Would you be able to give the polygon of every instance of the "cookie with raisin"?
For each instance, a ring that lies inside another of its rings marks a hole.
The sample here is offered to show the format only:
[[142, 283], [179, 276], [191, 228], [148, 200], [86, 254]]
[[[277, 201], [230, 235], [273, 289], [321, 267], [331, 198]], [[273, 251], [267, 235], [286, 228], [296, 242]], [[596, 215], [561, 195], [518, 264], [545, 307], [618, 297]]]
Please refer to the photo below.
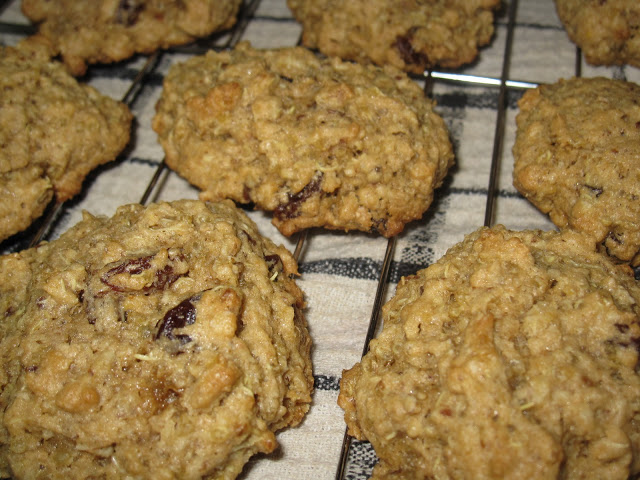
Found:
[[167, 165], [202, 190], [201, 198], [208, 200], [227, 198], [273, 212], [273, 222], [285, 236], [309, 227], [373, 232], [392, 237], [402, 231], [406, 223], [420, 218], [432, 202], [434, 191], [442, 182], [454, 159], [446, 125], [420, 87], [402, 72], [392, 67], [381, 68], [344, 62], [336, 58], [321, 59], [302, 47], [262, 50], [252, 48], [248, 43], [241, 43], [233, 50], [207, 53], [172, 66], [166, 77], [152, 124], [165, 151]]
[[555, 0], [556, 8], [559, 17], [564, 25], [569, 37], [582, 51], [587, 61], [594, 65], [622, 65], [627, 64], [640, 67], [640, 3], [636, 0]]
[[206, 203], [194, 199], [143, 206], [136, 204], [121, 206], [111, 218], [84, 215], [84, 219], [59, 238], [32, 249], [0, 257], [0, 407], [0, 478], [162, 478], [166, 479], [235, 478], [253, 453], [273, 451], [277, 446], [274, 431], [299, 423], [309, 408], [313, 383], [310, 359], [310, 340], [303, 311], [303, 294], [292, 278], [298, 272], [295, 260], [286, 249], [261, 236], [254, 223], [230, 202]]
[[41, 214], [54, 196], [57, 201], [66, 201], [78, 193], [87, 174], [96, 167], [115, 159], [129, 142], [132, 116], [127, 106], [102, 94], [92, 87], [81, 84], [67, 72], [63, 65], [36, 51], [23, 51], [17, 48], [0, 46], [0, 147], [0, 241], [25, 229]]
[[427, 2], [416, 0], [373, 1], [369, 0], [288, 0], [287, 4], [295, 17], [303, 26], [302, 43], [307, 47], [319, 49], [324, 54], [365, 63], [388, 64], [409, 72], [422, 73], [428, 68], [435, 67], [456, 68], [474, 61], [480, 48], [491, 41], [494, 31], [494, 12], [500, 4], [500, 0], [432, 0]]
[[640, 86], [634, 83], [600, 77], [590, 78], [574, 78], [540, 86], [536, 89], [526, 92], [519, 102], [519, 112], [516, 119], [517, 129], [513, 152], [515, 161], [513, 179], [516, 188], [561, 229], [572, 228], [594, 237], [608, 253], [619, 260], [637, 265], [640, 261], [640, 137]]
[[86, 72], [87, 64], [106, 63], [127, 59], [137, 53], [150, 53], [156, 50], [189, 43], [199, 38], [208, 36], [214, 32], [230, 28], [235, 21], [242, 0], [98, 0], [86, 1], [64, 0], [22, 0], [22, 11], [29, 19], [38, 24], [38, 34], [26, 41], [46, 44], [55, 55], [60, 55], [70, 71], [76, 76]]
[[640, 376], [638, 371], [640, 323], [640, 288], [628, 265], [613, 264], [607, 256], [598, 252], [592, 239], [574, 232], [509, 231], [500, 226], [478, 230], [450, 249], [436, 264], [401, 279], [394, 297], [382, 308], [383, 330], [360, 362], [343, 373], [339, 398], [351, 435], [371, 441], [379, 458], [372, 479], [452, 479], [456, 478], [525, 479], [633, 478], [640, 470]]

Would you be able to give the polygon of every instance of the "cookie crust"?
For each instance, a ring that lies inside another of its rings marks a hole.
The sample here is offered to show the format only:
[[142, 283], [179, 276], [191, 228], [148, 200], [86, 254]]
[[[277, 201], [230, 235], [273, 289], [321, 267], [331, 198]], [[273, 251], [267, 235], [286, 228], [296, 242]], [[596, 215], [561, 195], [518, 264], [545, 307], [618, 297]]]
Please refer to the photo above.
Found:
[[78, 83], [60, 63], [52, 61], [34, 51], [27, 52], [11, 47], [0, 47], [0, 90], [4, 93], [0, 97], [0, 227], [0, 239], [4, 239], [28, 227], [35, 218], [39, 217], [54, 196], [59, 201], [66, 201], [78, 193], [87, 174], [96, 167], [115, 159], [129, 141], [132, 115], [125, 105], [99, 93], [96, 89]]
[[22, 12], [30, 19], [39, 24], [39, 33], [28, 41], [47, 44], [55, 55], [59, 54], [73, 75], [82, 75], [86, 70], [87, 64], [108, 63], [125, 59], [137, 53], [150, 53], [159, 49], [188, 43], [217, 31], [229, 28], [234, 24], [242, 0], [96, 0], [79, 2], [74, 0], [22, 0]]
[[230, 202], [215, 204], [185, 200], [148, 206], [132, 205], [120, 207], [111, 219], [86, 214], [83, 220], [56, 240], [22, 252], [0, 257], [0, 360], [0, 476], [22, 478], [159, 478], [168, 479], [235, 478], [251, 455], [276, 449], [275, 430], [299, 423], [309, 407], [313, 382], [302, 293], [291, 278], [298, 267], [289, 252], [261, 236], [253, 223]]
[[594, 65], [618, 65], [629, 64], [640, 68], [640, 4], [634, 0], [555, 0], [557, 13], [564, 25], [569, 37], [576, 45], [580, 47], [587, 61]]
[[320, 59], [306, 49], [299, 47], [270, 50], [257, 50], [242, 42], [233, 51], [211, 52], [173, 66], [165, 78], [163, 93], [157, 104], [153, 126], [165, 151], [167, 165], [202, 190], [201, 199], [230, 198], [239, 203], [253, 203], [258, 208], [274, 212], [273, 222], [285, 236], [306, 228], [318, 226], [332, 229], [372, 231], [389, 237], [399, 233], [407, 222], [420, 218], [433, 199], [433, 190], [440, 185], [453, 160], [452, 148], [444, 122], [417, 84], [396, 69], [357, 65], [335, 59]]
[[559, 228], [572, 228], [594, 237], [608, 253], [622, 261], [637, 265], [640, 261], [640, 118], [640, 86], [629, 82], [598, 77], [563, 80], [526, 92], [519, 103], [520, 111], [516, 118], [517, 130], [514, 148], [514, 186], [528, 199], [550, 218]]
[[339, 399], [351, 434], [372, 443], [380, 460], [374, 471], [373, 479], [429, 478], [554, 479], [603, 478], [625, 479], [640, 470], [638, 455], [640, 444], [640, 384], [637, 341], [640, 330], [640, 290], [628, 266], [615, 264], [598, 252], [590, 239], [575, 232], [512, 232], [500, 227], [479, 230], [451, 249], [438, 262], [400, 281], [394, 298], [383, 307], [383, 330], [361, 362], [343, 373]]
[[388, 64], [409, 72], [422, 73], [426, 69], [437, 65], [446, 68], [455, 68], [471, 62], [477, 57], [479, 48], [489, 43], [493, 35], [493, 12], [500, 4], [499, 0], [440, 0], [425, 2], [414, 0], [371, 1], [367, 0], [288, 0], [287, 4], [303, 28], [302, 42], [305, 46], [318, 49], [325, 54], [364, 63]]

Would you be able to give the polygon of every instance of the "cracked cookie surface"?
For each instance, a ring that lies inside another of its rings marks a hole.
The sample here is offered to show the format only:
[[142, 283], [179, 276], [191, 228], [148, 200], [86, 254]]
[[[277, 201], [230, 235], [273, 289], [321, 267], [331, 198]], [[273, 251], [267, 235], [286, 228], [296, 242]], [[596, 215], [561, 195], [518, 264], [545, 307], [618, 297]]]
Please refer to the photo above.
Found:
[[637, 265], [640, 261], [640, 137], [640, 86], [630, 82], [599, 77], [562, 80], [526, 92], [519, 102], [520, 110], [516, 118], [517, 129], [513, 152], [515, 161], [513, 179], [515, 187], [542, 212], [548, 213], [552, 221], [561, 229], [572, 228], [594, 237], [608, 253], [622, 261]]
[[0, 478], [131, 478], [168, 479], [235, 478], [251, 455], [276, 449], [275, 430], [299, 423], [309, 408], [313, 383], [310, 360], [310, 341], [303, 312], [303, 294], [290, 277], [297, 272], [296, 262], [286, 249], [261, 236], [253, 222], [230, 202], [207, 204], [199, 201], [186, 200], [169, 203], [121, 206], [112, 218], [85, 215], [84, 219], [56, 240], [25, 251], [0, 257], [0, 360]]
[[38, 23], [38, 33], [28, 41], [46, 44], [55, 55], [60, 55], [70, 71], [76, 76], [86, 72], [87, 64], [108, 63], [125, 59], [137, 53], [150, 53], [158, 49], [188, 43], [217, 31], [229, 28], [234, 24], [241, 0], [95, 0], [87, 1], [65, 0], [22, 0], [22, 12], [31, 20]]
[[414, 0], [373, 1], [369, 0], [288, 0], [288, 6], [303, 27], [302, 44], [308, 47], [317, 48], [327, 55], [368, 63], [372, 62], [379, 65], [389, 64], [406, 71], [422, 74], [426, 68], [437, 66], [454, 69], [477, 58], [479, 48], [489, 43], [493, 35], [493, 12], [500, 4], [499, 0], [433, 0], [425, 2]]
[[438, 262], [400, 281], [394, 296], [382, 309], [383, 328], [360, 363], [343, 373], [339, 398], [351, 436], [371, 441], [380, 460], [372, 479], [567, 479], [600, 478], [627, 480], [640, 470], [640, 377], [637, 371], [640, 328], [640, 289], [628, 265], [614, 265], [607, 256], [597, 252], [594, 241], [575, 232], [511, 232], [499, 226], [492, 229], [480, 229], [449, 250]]
[[129, 141], [132, 115], [125, 105], [99, 93], [95, 88], [78, 83], [62, 65], [32, 51], [24, 51], [10, 47], [0, 47], [0, 129], [0, 232], [0, 239], [4, 239], [28, 227], [34, 219], [41, 215], [53, 196], [59, 201], [66, 201], [78, 193], [87, 174], [96, 167], [115, 159]]
[[167, 165], [202, 190], [202, 200], [229, 198], [241, 203], [253, 203], [258, 208], [273, 212], [273, 222], [283, 234], [289, 235], [301, 229], [318, 226], [332, 229], [369, 231], [391, 236], [401, 232], [405, 224], [420, 217], [432, 202], [434, 189], [440, 185], [453, 161], [453, 153], [446, 126], [418, 85], [398, 69], [363, 66], [333, 59], [320, 59], [308, 50], [299, 47], [257, 51], [244, 42], [231, 51], [211, 52], [173, 66], [166, 77], [161, 98], [157, 103], [153, 126], [165, 151]]

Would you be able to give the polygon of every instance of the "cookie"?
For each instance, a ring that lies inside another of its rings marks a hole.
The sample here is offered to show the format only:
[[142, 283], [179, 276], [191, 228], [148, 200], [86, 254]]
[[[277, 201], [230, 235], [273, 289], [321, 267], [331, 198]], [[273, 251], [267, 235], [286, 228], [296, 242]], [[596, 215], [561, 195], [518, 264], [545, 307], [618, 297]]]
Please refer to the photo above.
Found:
[[96, 167], [115, 159], [129, 141], [132, 114], [125, 105], [101, 94], [93, 88], [78, 83], [61, 64], [39, 56], [36, 52], [26, 52], [10, 47], [0, 47], [0, 128], [0, 229], [0, 240], [25, 229], [40, 215], [53, 197], [60, 201], [66, 201], [78, 193], [87, 174]]
[[318, 49], [325, 54], [364, 63], [388, 64], [409, 72], [423, 73], [425, 69], [437, 66], [455, 68], [473, 61], [478, 56], [478, 49], [491, 41], [494, 32], [493, 12], [500, 4], [500, 0], [433, 0], [426, 2], [415, 0], [358, 0], [354, 1], [334, 0], [287, 0], [287, 4], [297, 20], [303, 27], [302, 42], [305, 46]]
[[58, 239], [29, 250], [0, 257], [0, 362], [0, 478], [139, 478], [168, 479], [235, 478], [251, 455], [276, 449], [275, 430], [299, 423], [308, 410], [313, 382], [310, 361], [310, 341], [303, 312], [303, 295], [290, 276], [296, 274], [296, 262], [286, 249], [261, 236], [252, 221], [231, 203], [207, 204], [193, 199], [144, 206], [132, 204], [120, 207], [112, 218], [84, 215], [84, 219]]
[[87, 64], [106, 63], [127, 59], [137, 53], [150, 53], [159, 49], [188, 43], [217, 31], [229, 28], [234, 24], [242, 0], [96, 0], [79, 2], [74, 0], [22, 0], [22, 10], [25, 16], [39, 24], [38, 34], [26, 41], [47, 44], [54, 54], [59, 54], [73, 75], [82, 75], [86, 70]]
[[640, 68], [640, 3], [636, 0], [555, 0], [558, 15], [564, 25], [569, 37], [582, 51], [587, 61], [594, 65], [616, 65], [629, 64]]
[[517, 189], [541, 211], [548, 214], [553, 222], [560, 228], [572, 228], [595, 237], [607, 252], [620, 260], [637, 265], [640, 261], [640, 149], [640, 86], [633, 83], [603, 78], [574, 78], [528, 91], [519, 102], [520, 110], [516, 118], [517, 130], [513, 151], [515, 161], [513, 182]]
[[451, 249], [438, 262], [400, 281], [394, 297], [382, 308], [384, 328], [360, 363], [343, 373], [339, 398], [351, 435], [371, 441], [379, 458], [372, 479], [480, 478], [487, 479], [573, 479], [592, 478], [623, 479], [640, 471], [640, 378], [637, 371], [640, 330], [640, 289], [628, 265], [616, 265], [597, 251], [590, 238], [574, 232], [509, 231], [500, 226], [476, 231]]
[[372, 231], [389, 237], [399, 233], [407, 222], [420, 218], [433, 199], [433, 190], [440, 184], [454, 160], [446, 126], [418, 85], [397, 69], [357, 65], [336, 59], [319, 59], [312, 52], [300, 47], [256, 51], [247, 43], [241, 43], [233, 51], [211, 52], [172, 66], [166, 77], [152, 124], [165, 151], [167, 165], [202, 190], [201, 198], [208, 200], [227, 198], [273, 212], [273, 222], [283, 234], [290, 235], [302, 229], [319, 226], [331, 229]]

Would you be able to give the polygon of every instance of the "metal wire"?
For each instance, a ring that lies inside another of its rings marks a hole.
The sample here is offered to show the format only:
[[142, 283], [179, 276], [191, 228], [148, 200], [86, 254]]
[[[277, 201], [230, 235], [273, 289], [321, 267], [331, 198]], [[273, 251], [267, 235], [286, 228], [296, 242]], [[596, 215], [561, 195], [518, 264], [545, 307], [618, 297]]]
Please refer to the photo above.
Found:
[[[447, 72], [431, 71], [425, 72], [425, 94], [430, 95], [434, 81], [450, 82], [491, 87], [499, 87], [498, 106], [492, 158], [490, 170], [487, 203], [485, 207], [485, 225], [490, 225], [493, 221], [499, 165], [504, 141], [504, 121], [506, 106], [506, 97], [508, 90], [536, 88], [537, 84], [532, 82], [509, 79], [508, 76], [516, 14], [518, 5], [517, 0], [511, 0], [509, 7], [507, 31], [501, 78]], [[380, 269], [376, 293], [362, 352], [363, 357], [367, 352], [370, 342], [374, 337], [379, 326], [381, 314], [397, 239], [393, 237], [388, 240], [383, 261]], [[162, 58], [163, 52], [157, 52], [151, 55], [136, 75], [121, 102], [131, 106], [144, 86], [146, 77], [154, 71]], [[220, 49], [232, 48], [238, 43], [256, 12], [261, 0], [251, 0], [242, 8], [235, 26]], [[30, 242], [30, 247], [36, 244], [50, 231], [52, 224], [64, 208], [64, 204], [59, 202], [52, 205], [48, 211], [41, 226]], [[346, 472], [352, 438], [345, 429], [340, 457], [336, 472], [336, 480], [342, 480]], [[163, 159], [156, 169], [139, 203], [146, 204], [160, 184], [161, 177], [168, 169]], [[6, 32], [28, 34], [32, 33], [33, 28], [29, 26], [0, 23], [0, 30]], [[214, 47], [205, 42], [197, 42], [191, 46], [177, 47], [172, 50], [200, 53]], [[293, 257], [299, 262], [308, 236], [308, 230], [303, 230], [298, 237]], [[576, 77], [581, 75], [581, 53], [578, 49], [576, 59]], [[0, 12], [10, 2], [6, 0], [0, 0]]]
[[[233, 30], [221, 49], [233, 48], [239, 41], [254, 15], [261, 1], [262, 0], [251, 0], [249, 3], [244, 5], [237, 20]], [[155, 189], [159, 184], [159, 180], [167, 168], [164, 158], [156, 169], [146, 189], [141, 198], [140, 203], [144, 205], [148, 202]], [[202, 50], [206, 51], [212, 48], [212, 46], [199, 44], [195, 53]]]
[[457, 83], [474, 84], [482, 86], [499, 86], [503, 85], [508, 88], [515, 89], [526, 89], [535, 88], [538, 84], [532, 82], [506, 79], [483, 76], [479, 76], [447, 72], [430, 72], [431, 76], [436, 79], [447, 81], [452, 81]]
[[[158, 51], [149, 56], [132, 81], [129, 87], [120, 101], [131, 108], [140, 91], [144, 88], [146, 77], [156, 69], [164, 52]], [[66, 208], [65, 202], [52, 202], [47, 208], [43, 216], [39, 221], [39, 226], [33, 235], [14, 242], [17, 245], [25, 241], [29, 247], [35, 246], [47, 236], [52, 229], [54, 222]], [[244, 33], [250, 21], [254, 16], [261, 0], [251, 0], [243, 5], [233, 30], [229, 33], [226, 41], [221, 48], [231, 48], [237, 43]], [[157, 186], [166, 166], [163, 160], [159, 165], [151, 178], [139, 203], [146, 204]], [[35, 33], [36, 29], [31, 25], [23, 25], [0, 22], [0, 32], [27, 36]], [[213, 48], [207, 41], [194, 43], [195, 52], [198, 53]], [[4, 10], [10, 2], [6, 0], [0, 0], [0, 12]], [[12, 242], [9, 238], [7, 242], [3, 242], [3, 250], [10, 250], [13, 245], [6, 245]], [[186, 49], [191, 47], [176, 47], [172, 50]]]
[[[164, 52], [158, 51], [150, 56], [137, 73], [121, 101], [131, 107], [145, 84], [146, 77], [156, 69]], [[225, 43], [217, 48], [222, 49], [231, 48], [238, 43], [258, 8], [262, 0], [252, 0], [246, 3], [240, 12], [235, 27], [230, 33]], [[40, 221], [40, 226], [28, 242], [29, 247], [35, 246], [52, 230], [53, 224], [65, 208], [65, 204], [53, 201]], [[502, 80], [495, 78], [434, 71], [429, 73], [431, 77], [438, 80], [490, 86], [502, 84]], [[140, 200], [140, 204], [147, 204], [151, 198], [167, 168], [163, 158], [152, 176]], [[29, 25], [16, 25], [4, 23], [0, 23], [0, 30], [9, 33], [17, 33], [28, 35], [34, 32], [34, 28]], [[209, 49], [213, 48], [209, 41], [200, 41], [190, 46], [176, 47], [170, 51], [187, 51], [193, 53], [201, 53]], [[531, 88], [537, 85], [533, 83], [506, 79], [503, 84], [508, 88]], [[307, 233], [299, 235], [294, 255], [297, 260], [307, 238]], [[10, 2], [1, 0], [0, 6], [4, 7]]]
[[507, 81], [509, 70], [516, 16], [518, 5], [518, 0], [511, 0], [509, 7], [509, 11], [507, 35], [504, 52], [499, 94], [497, 108], [497, 115], [494, 138], [492, 158], [489, 177], [489, 181], [485, 213], [484, 226], [492, 226], [495, 209], [495, 199], [498, 181], [498, 175], [504, 137], [506, 107]]
[[[485, 225], [489, 225], [492, 221], [495, 204], [494, 200], [497, 183], [497, 174], [504, 141], [504, 122], [506, 106], [506, 97], [507, 89], [512, 88], [522, 89], [536, 87], [534, 83], [509, 80], [508, 75], [518, 4], [517, 0], [510, 0], [509, 9], [507, 31], [501, 78], [498, 80], [493, 78], [459, 74], [428, 71], [424, 75], [426, 79], [425, 94], [429, 95], [434, 79], [490, 86], [499, 86], [498, 110], [494, 135], [494, 144], [490, 171], [487, 203], [485, 209]], [[394, 242], [392, 238], [388, 244], [379, 279], [376, 296], [364, 346], [362, 356], [366, 354], [379, 324], [382, 305], [382, 293], [387, 285]], [[352, 438], [345, 429], [339, 461], [336, 471], [336, 480], [343, 480], [347, 470], [350, 449]]]
[[[133, 103], [142, 89], [144, 80], [147, 74], [154, 70], [160, 53], [156, 52], [149, 57], [141, 69], [138, 71], [131, 84], [120, 101], [130, 107], [134, 104]], [[50, 230], [55, 220], [63, 210], [65, 203], [58, 201], [49, 206], [46, 213], [42, 224], [30, 241], [29, 248], [36, 246], [46, 235]]]

